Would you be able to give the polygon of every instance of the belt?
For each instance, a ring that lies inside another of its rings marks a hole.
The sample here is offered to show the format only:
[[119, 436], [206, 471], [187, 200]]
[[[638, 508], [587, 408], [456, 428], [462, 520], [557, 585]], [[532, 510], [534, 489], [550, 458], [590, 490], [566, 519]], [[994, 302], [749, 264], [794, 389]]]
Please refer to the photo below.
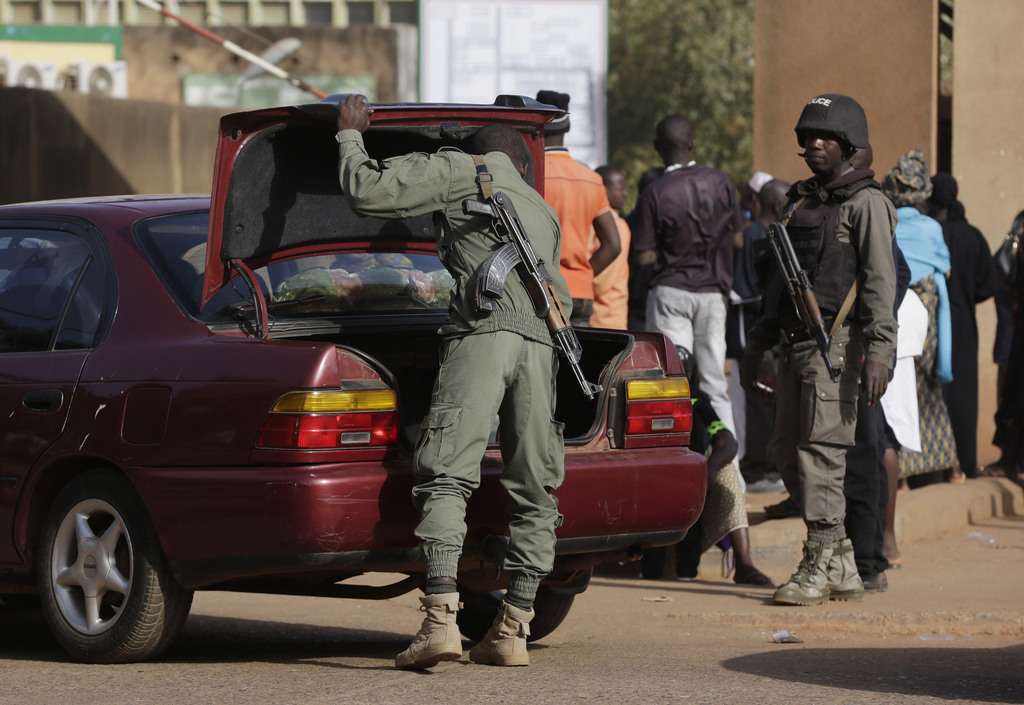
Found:
[[[792, 345], [809, 341], [814, 339], [813, 335], [808, 332], [806, 325], [801, 325], [782, 329], [782, 343]], [[835, 316], [823, 317], [824, 327], [826, 331], [831, 331]], [[849, 326], [850, 322], [848, 319], [842, 323], [841, 328]]]

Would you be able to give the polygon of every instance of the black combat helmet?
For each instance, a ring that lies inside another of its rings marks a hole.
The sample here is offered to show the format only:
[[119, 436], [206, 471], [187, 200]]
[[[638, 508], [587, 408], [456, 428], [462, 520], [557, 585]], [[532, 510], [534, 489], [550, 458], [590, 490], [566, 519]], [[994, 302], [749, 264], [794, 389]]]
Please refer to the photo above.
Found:
[[857, 149], [865, 149], [869, 147], [867, 120], [863, 109], [857, 101], [850, 97], [838, 94], [824, 94], [816, 97], [807, 103], [802, 112], [795, 129], [800, 146], [804, 147], [803, 132], [812, 130], [832, 134], [847, 144]]

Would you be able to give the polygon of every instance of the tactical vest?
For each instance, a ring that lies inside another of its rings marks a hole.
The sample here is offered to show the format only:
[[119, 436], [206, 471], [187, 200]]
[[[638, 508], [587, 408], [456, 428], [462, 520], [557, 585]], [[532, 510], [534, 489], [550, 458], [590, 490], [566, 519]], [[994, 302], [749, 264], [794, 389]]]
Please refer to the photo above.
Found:
[[[870, 176], [849, 175], [858, 177], [831, 190], [817, 188], [810, 192], [811, 180], [798, 184], [795, 190], [805, 197], [792, 214], [786, 226], [801, 268], [809, 274], [820, 309], [826, 317], [836, 314], [854, 283], [859, 269], [856, 243], [839, 241], [837, 231], [839, 212], [842, 204], [857, 192], [865, 188], [881, 188]], [[827, 275], [818, 277], [823, 271]], [[856, 318], [852, 311], [850, 318]]]

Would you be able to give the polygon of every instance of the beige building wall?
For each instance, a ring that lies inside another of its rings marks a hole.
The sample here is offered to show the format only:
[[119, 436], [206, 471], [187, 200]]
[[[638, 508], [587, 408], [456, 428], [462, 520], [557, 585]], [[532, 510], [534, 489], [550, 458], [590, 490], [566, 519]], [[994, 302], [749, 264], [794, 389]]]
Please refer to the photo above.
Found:
[[[1009, 228], [1015, 215], [1024, 208], [1024, 133], [1019, 128], [1024, 110], [1024, 61], [1020, 60], [1021, 29], [1024, 25], [1024, 4], [1018, 0], [972, 0], [955, 5], [953, 95], [952, 172], [959, 184], [959, 198], [964, 203], [969, 221], [983, 231], [994, 253]], [[992, 362], [992, 344], [996, 325], [994, 304], [990, 301], [978, 307], [981, 410], [979, 416], [979, 462], [986, 463], [998, 457], [998, 450], [989, 445], [994, 429], [992, 414], [995, 408], [996, 370]]]
[[754, 143], [754, 168], [793, 181], [811, 175], [803, 161], [795, 155], [800, 151], [793, 130], [805, 102], [821, 93], [842, 93], [856, 98], [866, 110], [876, 173], [885, 174], [910, 147], [919, 146], [932, 164], [936, 146], [938, 71], [938, 3], [927, 0], [860, 0], [851, 3], [834, 0], [755, 0]]

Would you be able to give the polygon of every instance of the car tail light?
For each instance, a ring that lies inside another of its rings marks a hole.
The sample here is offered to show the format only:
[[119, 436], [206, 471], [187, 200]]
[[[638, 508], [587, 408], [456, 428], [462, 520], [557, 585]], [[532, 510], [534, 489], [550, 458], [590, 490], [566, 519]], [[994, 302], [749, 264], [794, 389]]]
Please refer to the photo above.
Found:
[[[684, 377], [669, 377], [656, 379], [637, 379], [627, 380], [625, 384], [627, 405], [625, 435], [627, 439], [639, 437], [670, 437], [679, 434], [689, 434], [692, 428], [692, 405], [688, 380]], [[688, 438], [684, 441], [679, 438], [664, 438], [668, 441], [688, 443]]]
[[286, 393], [275, 402], [262, 427], [257, 443], [258, 448], [293, 449], [320, 449], [361, 448], [391, 445], [398, 441], [397, 397], [394, 390], [382, 388], [371, 389], [296, 391]]

